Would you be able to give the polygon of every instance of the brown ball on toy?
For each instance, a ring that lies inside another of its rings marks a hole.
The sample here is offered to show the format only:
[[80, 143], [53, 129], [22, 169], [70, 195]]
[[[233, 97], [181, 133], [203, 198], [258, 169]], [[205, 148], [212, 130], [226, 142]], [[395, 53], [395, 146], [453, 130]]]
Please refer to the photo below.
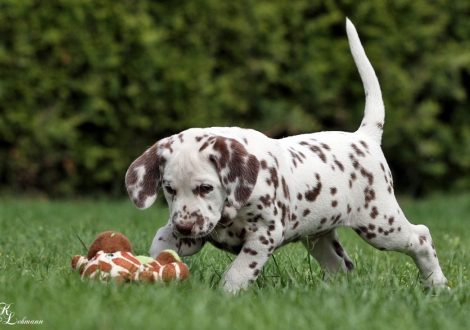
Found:
[[128, 238], [121, 233], [114, 231], [106, 231], [97, 236], [93, 243], [91, 245], [88, 251], [87, 258], [90, 260], [101, 250], [107, 253], [113, 253], [119, 251], [132, 252], [132, 246]]

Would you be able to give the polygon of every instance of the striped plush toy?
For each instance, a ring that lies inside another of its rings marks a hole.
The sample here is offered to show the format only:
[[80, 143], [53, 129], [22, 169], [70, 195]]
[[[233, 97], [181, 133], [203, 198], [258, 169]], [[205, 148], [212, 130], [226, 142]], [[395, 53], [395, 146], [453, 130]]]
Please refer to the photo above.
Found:
[[168, 282], [172, 280], [183, 280], [187, 278], [189, 274], [188, 266], [181, 262], [176, 252], [169, 250], [163, 251], [155, 260], [149, 257], [141, 256], [133, 256], [130, 242], [123, 234], [116, 232], [104, 232], [98, 236], [90, 247], [87, 257], [77, 255], [72, 260], [72, 268], [79, 271], [82, 279], [88, 278], [93, 279], [97, 279], [106, 282], [112, 279], [116, 280], [120, 283], [127, 282]]

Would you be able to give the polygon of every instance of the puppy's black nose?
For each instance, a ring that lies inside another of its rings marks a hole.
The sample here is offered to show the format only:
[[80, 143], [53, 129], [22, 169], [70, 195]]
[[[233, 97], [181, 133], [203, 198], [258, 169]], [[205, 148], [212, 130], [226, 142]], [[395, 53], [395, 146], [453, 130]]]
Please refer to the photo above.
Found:
[[193, 226], [192, 224], [177, 224], [176, 226], [176, 230], [181, 234], [185, 236], [189, 236], [191, 233]]

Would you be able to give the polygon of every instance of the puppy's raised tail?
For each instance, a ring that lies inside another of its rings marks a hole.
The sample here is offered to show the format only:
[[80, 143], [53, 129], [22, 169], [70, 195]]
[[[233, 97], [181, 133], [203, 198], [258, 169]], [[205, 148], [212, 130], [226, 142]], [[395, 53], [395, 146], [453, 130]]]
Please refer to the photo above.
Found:
[[346, 27], [350, 48], [364, 86], [366, 98], [365, 105], [365, 114], [358, 132], [366, 134], [373, 138], [380, 145], [383, 131], [385, 112], [380, 86], [377, 77], [371, 64], [366, 55], [356, 30], [351, 21], [347, 17], [346, 22]]

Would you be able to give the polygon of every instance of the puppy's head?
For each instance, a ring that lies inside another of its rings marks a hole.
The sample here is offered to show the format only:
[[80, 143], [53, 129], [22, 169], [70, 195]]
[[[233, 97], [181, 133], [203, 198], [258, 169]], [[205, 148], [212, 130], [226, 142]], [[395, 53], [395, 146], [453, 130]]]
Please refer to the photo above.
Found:
[[243, 144], [235, 139], [207, 133], [200, 129], [193, 129], [159, 141], [133, 162], [126, 173], [126, 186], [129, 194], [136, 206], [142, 209], [148, 208], [156, 199], [159, 189], [163, 187], [165, 196], [170, 208], [170, 219], [176, 234], [180, 236], [199, 238], [208, 235], [216, 226], [221, 217], [224, 207], [229, 206], [239, 209], [246, 204], [256, 183], [260, 165], [258, 160], [254, 155], [249, 153]]

